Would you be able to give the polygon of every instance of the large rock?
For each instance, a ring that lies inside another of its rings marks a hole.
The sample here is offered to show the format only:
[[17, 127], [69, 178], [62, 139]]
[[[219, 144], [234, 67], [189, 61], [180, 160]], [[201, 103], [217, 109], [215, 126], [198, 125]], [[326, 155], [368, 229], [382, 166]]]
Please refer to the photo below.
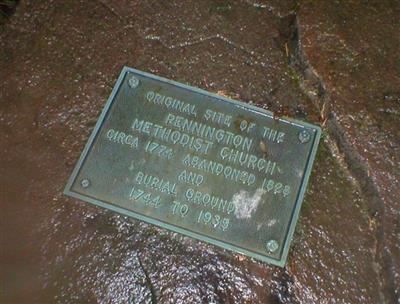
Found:
[[[359, 161], [344, 157], [335, 149], [352, 139], [357, 142], [352, 149], [361, 155], [361, 147], [372, 145], [367, 133], [359, 125], [369, 114], [373, 125], [397, 109], [395, 92], [386, 95], [391, 110], [387, 113], [372, 106], [362, 111], [354, 105], [343, 102], [332, 108], [335, 114], [328, 122], [328, 131], [321, 144], [286, 269], [279, 269], [198, 241], [64, 197], [61, 192], [99, 114], [122, 66], [126, 65], [250, 102], [265, 108], [312, 122], [320, 122], [321, 101], [312, 94], [313, 84], [319, 83], [334, 101], [336, 91], [342, 101], [352, 94], [370, 94], [355, 88], [349, 90], [336, 80], [328, 83], [323, 71], [341, 74], [344, 69], [327, 65], [332, 58], [330, 52], [312, 56], [313, 47], [322, 47], [312, 30], [313, 18], [310, 3], [291, 8], [283, 3], [268, 6], [245, 1], [228, 3], [223, 1], [75, 1], [50, 1], [22, 1], [15, 15], [0, 30], [0, 154], [2, 194], [0, 199], [3, 230], [1, 266], [4, 302], [49, 302], [156, 303], [376, 303], [389, 302], [395, 295], [386, 274], [392, 272], [383, 268], [381, 249], [388, 235], [382, 233], [382, 215], [376, 216], [373, 212], [381, 212], [380, 200], [389, 206], [396, 206], [390, 199], [398, 189], [395, 169], [378, 161], [388, 155], [395, 161], [397, 156], [387, 145], [386, 154], [370, 159], [368, 150]], [[369, 186], [374, 184], [374, 210], [364, 183], [364, 176], [353, 168], [351, 164], [376, 164]], [[391, 193], [386, 197], [380, 188], [378, 175], [392, 177]], [[399, 138], [391, 124], [384, 123], [379, 128], [391, 136], [394, 146]], [[361, 72], [350, 79], [360, 87], [365, 80]], [[389, 244], [387, 256], [393, 265], [397, 258]], [[332, 125], [346, 131], [343, 136], [337, 136]], [[356, 120], [347, 131], [344, 118]], [[386, 85], [396, 87], [395, 79], [387, 79]], [[323, 6], [324, 12], [337, 14], [332, 8]], [[313, 38], [307, 46], [302, 41], [307, 37]], [[340, 45], [336, 53], [347, 55]], [[301, 39], [294, 34], [303, 27]], [[327, 23], [320, 30], [330, 33]], [[302, 16], [295, 19], [293, 8]], [[386, 223], [395, 230], [395, 222]], [[302, 69], [308, 63], [311, 71]], [[343, 115], [347, 110], [353, 118]], [[381, 92], [379, 85], [374, 92]]]

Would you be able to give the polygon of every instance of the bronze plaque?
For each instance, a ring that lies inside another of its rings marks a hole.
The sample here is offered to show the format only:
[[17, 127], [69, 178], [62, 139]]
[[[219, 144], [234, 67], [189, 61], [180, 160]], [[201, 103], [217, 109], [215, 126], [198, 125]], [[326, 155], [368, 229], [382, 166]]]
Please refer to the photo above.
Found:
[[272, 113], [256, 107], [134, 69], [124, 68], [65, 189], [65, 194], [126, 215], [280, 266], [284, 265], [317, 148], [321, 132], [318, 126], [286, 118], [274, 118]]

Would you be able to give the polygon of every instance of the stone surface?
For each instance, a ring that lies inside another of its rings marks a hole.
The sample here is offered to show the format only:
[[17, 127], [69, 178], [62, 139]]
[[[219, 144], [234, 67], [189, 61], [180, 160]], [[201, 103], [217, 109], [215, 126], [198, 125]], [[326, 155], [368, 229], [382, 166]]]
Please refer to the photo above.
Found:
[[345, 1], [333, 2], [307, 3], [302, 4], [298, 10], [298, 22], [300, 35], [299, 44], [303, 50], [303, 59], [304, 67], [313, 68], [316, 78], [306, 80], [308, 88], [312, 87], [312, 81], [316, 81], [322, 89], [316, 99], [320, 109], [325, 108], [330, 113], [324, 114], [331, 116], [326, 129], [335, 137], [352, 173], [358, 180], [366, 197], [368, 214], [375, 220], [377, 227], [377, 256], [384, 292], [390, 302], [398, 302], [400, 293], [400, 199], [400, 129], [400, 62], [399, 58], [400, 44], [400, 37], [398, 33], [398, 22], [400, 14], [400, 3], [395, 1], [380, 1], [365, 5], [359, 2]]
[[[399, 256], [398, 180], [399, 176], [399, 84], [398, 37], [394, 28], [399, 12], [398, 7], [388, 0], [375, 5], [349, 3], [302, 1], [297, 2], [207, 1], [96, 1], [21, 1], [14, 15], [0, 29], [0, 104], [1, 230], [1, 302], [122, 303], [130, 301], [134, 303], [387, 303], [398, 302]], [[282, 270], [232, 253], [62, 196], [61, 192], [123, 64], [262, 106], [277, 113], [324, 124], [325, 132], [295, 235], [287, 266]]]

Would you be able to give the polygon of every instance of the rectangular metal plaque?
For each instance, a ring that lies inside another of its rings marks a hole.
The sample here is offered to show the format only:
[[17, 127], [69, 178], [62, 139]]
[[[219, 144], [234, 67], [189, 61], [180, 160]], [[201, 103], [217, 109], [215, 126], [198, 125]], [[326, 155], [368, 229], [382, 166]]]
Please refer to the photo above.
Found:
[[122, 72], [65, 189], [65, 194], [126, 215], [280, 266], [284, 265], [320, 137], [320, 128], [311, 124], [284, 118], [276, 118], [268, 111], [179, 83], [126, 67]]

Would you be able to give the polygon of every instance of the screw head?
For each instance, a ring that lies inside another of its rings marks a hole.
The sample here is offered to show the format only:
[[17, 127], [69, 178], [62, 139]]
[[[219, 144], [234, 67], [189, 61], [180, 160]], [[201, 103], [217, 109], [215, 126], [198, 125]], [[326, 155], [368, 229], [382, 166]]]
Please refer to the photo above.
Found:
[[90, 186], [90, 182], [89, 179], [83, 179], [81, 182], [81, 186], [84, 188], [88, 188]]
[[278, 250], [279, 246], [278, 242], [275, 240], [269, 240], [266, 245], [267, 250], [271, 253], [272, 253]]
[[139, 79], [135, 78], [137, 77], [132, 76], [128, 81], [129, 86], [133, 89], [137, 88], [139, 84]]
[[305, 143], [309, 142], [311, 138], [311, 137], [310, 133], [306, 130], [303, 130], [299, 132], [298, 137], [300, 142], [304, 144]]

